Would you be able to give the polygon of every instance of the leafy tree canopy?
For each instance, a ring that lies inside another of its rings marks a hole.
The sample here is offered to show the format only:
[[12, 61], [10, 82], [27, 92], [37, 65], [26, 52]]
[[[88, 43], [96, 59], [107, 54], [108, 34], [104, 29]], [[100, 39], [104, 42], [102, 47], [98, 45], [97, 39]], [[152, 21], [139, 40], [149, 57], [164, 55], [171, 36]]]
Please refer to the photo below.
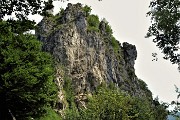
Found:
[[66, 112], [64, 119], [65, 120], [93, 120], [91, 119], [100, 120], [165, 120], [167, 117], [168, 112], [167, 111], [164, 105], [159, 103], [158, 100], [154, 100], [159, 104], [155, 105], [151, 98], [150, 100], [145, 97], [140, 98], [134, 97], [122, 92], [115, 87], [113, 83], [108, 86], [108, 87], [104, 84], [100, 85], [92, 95], [88, 97], [86, 108], [79, 108], [78, 112], [76, 109], [70, 111]]
[[180, 64], [180, 53], [178, 53], [179, 48], [180, 34], [180, 21], [179, 23], [180, 17], [180, 1], [178, 0], [152, 0], [150, 3], [150, 11], [146, 14], [151, 17], [152, 22], [151, 26], [150, 26], [146, 37], [150, 37], [152, 36], [154, 37], [153, 42], [156, 43], [157, 47], [161, 49], [163, 54], [165, 55], [164, 57], [165, 59], [169, 59], [173, 64]]
[[46, 53], [41, 51], [41, 44], [33, 35], [27, 34], [17, 34], [12, 32], [11, 26], [7, 26], [8, 22], [0, 22], [0, 28], [4, 28], [0, 36], [0, 62], [1, 60], [0, 69], [0, 107], [0, 119], [4, 120], [8, 119], [10, 112], [18, 119], [25, 119], [29, 117], [41, 116], [45, 112], [47, 107], [53, 105], [56, 98], [57, 91], [55, 83], [53, 82], [54, 76], [54, 72], [52, 64], [52, 59], [50, 55]]
[[32, 14], [39, 14], [46, 10], [54, 8], [53, 7], [52, 2], [53, 2], [52, 0], [48, 0], [48, 2], [44, 1], [46, 0], [41, 1], [43, 0], [1, 0], [0, 3], [0, 20], [2, 20], [3, 19], [5, 15], [12, 15], [13, 11], [18, 19], [23, 19], [27, 17], [27, 15]]

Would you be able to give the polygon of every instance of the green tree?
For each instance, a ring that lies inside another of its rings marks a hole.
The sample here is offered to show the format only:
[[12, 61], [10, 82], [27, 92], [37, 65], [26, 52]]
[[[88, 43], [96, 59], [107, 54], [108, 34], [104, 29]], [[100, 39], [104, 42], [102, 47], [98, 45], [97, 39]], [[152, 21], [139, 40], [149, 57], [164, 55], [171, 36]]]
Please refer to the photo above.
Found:
[[90, 15], [91, 11], [92, 10], [90, 6], [86, 5], [83, 7], [83, 11], [85, 12], [86, 17], [88, 17]]
[[53, 1], [52, 0], [48, 0], [47, 2], [44, 0], [12, 0], [14, 1], [10, 0], [1, 0], [0, 3], [0, 20], [2, 20], [3, 19], [5, 15], [12, 15], [12, 13], [15, 13], [16, 17], [21, 20], [25, 18], [30, 14], [39, 14], [44, 12], [45, 11], [53, 8], [53, 4], [52, 6]]
[[180, 53], [178, 53], [179, 48], [180, 34], [180, 22], [179, 24], [180, 16], [180, 1], [178, 0], [152, 0], [150, 3], [150, 11], [146, 14], [151, 17], [151, 22], [152, 22], [151, 26], [150, 26], [146, 37], [150, 37], [152, 36], [154, 37], [153, 42], [156, 43], [157, 47], [161, 49], [165, 56], [164, 57], [165, 59], [169, 59], [173, 64], [180, 64]]
[[168, 115], [168, 110], [167, 109], [169, 105], [168, 104], [163, 102], [164, 103], [160, 103], [159, 100], [159, 99], [157, 96], [153, 101], [153, 107], [154, 105], [153, 110], [154, 108], [153, 112], [154, 111], [153, 115], [154, 113], [154, 118], [157, 120], [166, 120]]
[[[47, 10], [53, 9], [52, 0], [48, 0], [47, 2], [39, 0], [16, 0], [10, 1], [2, 0], [0, 3], [0, 48], [0, 99], [1, 97], [0, 104], [0, 119], [9, 119], [14, 115], [18, 119], [25, 119], [31, 116], [35, 117], [40, 116], [44, 113], [49, 109], [48, 107], [53, 105], [56, 98], [57, 90], [53, 80], [54, 73], [52, 63], [52, 59], [50, 55], [46, 53], [41, 51], [41, 43], [32, 35], [26, 34], [22, 34], [27, 31], [35, 28], [35, 21], [28, 20], [27, 16], [31, 14], [39, 14], [47, 17]], [[8, 21], [3, 21], [4, 15], [12, 15], [13, 12], [18, 20], [11, 19], [6, 20]]]
[[100, 24], [99, 17], [97, 15], [91, 14], [93, 15], [89, 15], [87, 18], [88, 28], [89, 31], [97, 31], [98, 33], [99, 29], [99, 22]]
[[138, 116], [138, 112], [136, 111], [134, 111], [133, 106], [135, 103], [134, 99], [128, 95], [122, 93], [117, 90], [116, 88], [112, 89], [100, 87], [96, 94], [89, 98], [89, 102], [87, 106], [87, 110], [83, 111], [83, 115], [80, 116], [85, 116], [84, 119], [87, 118], [89, 118], [99, 120], [135, 120]]
[[115, 87], [113, 83], [110, 83], [108, 87], [104, 84], [100, 85], [97, 89], [92, 95], [88, 97], [88, 101], [86, 107], [87, 108], [78, 108], [78, 113], [75, 109], [67, 112], [65, 116], [65, 120], [164, 120], [167, 118], [168, 112], [166, 109], [167, 108], [166, 104], [160, 104], [158, 100], [157, 99], [153, 100], [146, 97], [145, 96], [140, 98], [140, 97], [131, 96], [126, 93], [123, 93]]
[[[146, 14], [151, 17], [151, 26], [150, 26], [147, 34], [146, 37], [154, 37], [153, 42], [157, 44], [155, 45], [162, 50], [162, 53], [164, 53], [164, 59], [171, 60], [169, 61], [173, 64], [178, 64], [179, 66], [178, 68], [180, 72], [180, 55], [179, 50], [180, 32], [180, 1], [178, 0], [152, 0], [150, 3], [150, 11]], [[178, 106], [174, 109], [173, 114], [179, 111], [179, 104], [173, 101], [172, 103], [177, 105]], [[161, 112], [161, 110], [163, 106], [158, 106], [158, 108]]]
[[36, 117], [40, 116], [46, 112], [46, 108], [54, 105], [56, 98], [57, 91], [55, 83], [53, 82], [54, 76], [54, 71], [52, 61], [52, 57], [48, 53], [42, 52], [41, 48], [41, 44], [33, 35], [27, 34], [16, 34], [11, 31], [12, 30], [11, 26], [6, 25], [8, 22], [0, 22], [0, 26], [3, 30], [0, 35], [0, 93], [0, 119], [5, 120], [10, 116], [10, 114], [14, 115], [18, 119], [25, 119], [29, 117]]

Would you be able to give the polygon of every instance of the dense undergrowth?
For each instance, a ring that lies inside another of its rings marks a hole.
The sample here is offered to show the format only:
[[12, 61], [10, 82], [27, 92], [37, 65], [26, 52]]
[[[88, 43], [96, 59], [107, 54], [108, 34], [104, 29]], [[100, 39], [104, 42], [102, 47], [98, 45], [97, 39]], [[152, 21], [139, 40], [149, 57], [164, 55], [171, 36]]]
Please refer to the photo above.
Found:
[[[72, 97], [72, 94], [66, 94], [66, 98], [69, 102], [68, 103], [69, 105], [65, 112], [64, 116], [61, 116], [61, 117], [57, 115], [52, 111], [43, 118], [48, 120], [48, 119], [52, 118], [55, 120], [60, 120], [58, 119], [67, 120], [165, 120], [167, 116], [168, 112], [165, 110], [165, 106], [162, 104], [160, 104], [158, 100], [151, 101], [145, 97], [141, 98], [137, 97], [133, 97], [129, 95], [126, 93], [122, 92], [111, 83], [111, 84], [107, 86], [106, 84], [101, 85], [93, 92], [92, 96], [88, 96], [88, 101], [86, 107], [87, 108], [77, 108], [73, 99], [69, 101], [68, 99]], [[70, 87], [68, 82], [65, 87]], [[73, 93], [72, 89], [70, 89], [69, 92]]]

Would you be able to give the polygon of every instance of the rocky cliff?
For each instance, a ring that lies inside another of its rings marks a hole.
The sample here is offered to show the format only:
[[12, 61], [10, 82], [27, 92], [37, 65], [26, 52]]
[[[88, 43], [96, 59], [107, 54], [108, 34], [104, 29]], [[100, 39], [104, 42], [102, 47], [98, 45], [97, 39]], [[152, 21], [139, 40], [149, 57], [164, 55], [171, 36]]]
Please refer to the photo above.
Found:
[[108, 84], [113, 83], [119, 88], [123, 91], [128, 93], [131, 95], [140, 97], [143, 96], [147, 96], [151, 97], [151, 91], [146, 91], [141, 87], [142, 81], [137, 78], [134, 67], [135, 62], [137, 55], [136, 47], [128, 43], [120, 43], [113, 37], [111, 28], [106, 20], [99, 21], [98, 17], [94, 15], [90, 15], [87, 6], [83, 6], [80, 4], [69, 4], [65, 10], [61, 10], [57, 15], [48, 17], [44, 17], [42, 21], [38, 24], [38, 28], [36, 31], [36, 35], [39, 40], [43, 42], [43, 50], [50, 52], [53, 56], [56, 62], [55, 69], [56, 67], [56, 82], [58, 86], [59, 90], [58, 96], [59, 100], [58, 109], [64, 109], [66, 106], [64, 95], [63, 88], [65, 77], [67, 77], [71, 80], [74, 93], [75, 93], [75, 100], [77, 104], [85, 105], [84, 102], [87, 95], [92, 93], [99, 85], [103, 83]]

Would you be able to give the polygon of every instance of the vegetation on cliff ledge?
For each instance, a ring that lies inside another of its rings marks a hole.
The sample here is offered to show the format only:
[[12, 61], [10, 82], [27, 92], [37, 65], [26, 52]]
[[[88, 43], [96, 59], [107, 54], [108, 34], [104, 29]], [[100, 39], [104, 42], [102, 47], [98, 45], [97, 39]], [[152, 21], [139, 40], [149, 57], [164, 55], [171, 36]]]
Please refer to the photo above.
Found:
[[73, 112], [72, 110], [67, 111], [65, 111], [69, 113], [65, 115], [62, 119], [67, 120], [148, 120], [165, 120], [167, 116], [168, 112], [164, 109], [167, 107], [163, 104], [160, 104], [158, 100], [159, 99], [155, 99], [153, 103], [148, 99], [144, 97], [143, 98], [135, 97], [128, 95], [128, 94], [121, 91], [115, 87], [113, 83], [111, 83], [108, 87], [104, 84], [100, 85], [92, 95], [88, 97], [88, 100], [86, 108], [78, 108], [78, 112], [76, 107]]

